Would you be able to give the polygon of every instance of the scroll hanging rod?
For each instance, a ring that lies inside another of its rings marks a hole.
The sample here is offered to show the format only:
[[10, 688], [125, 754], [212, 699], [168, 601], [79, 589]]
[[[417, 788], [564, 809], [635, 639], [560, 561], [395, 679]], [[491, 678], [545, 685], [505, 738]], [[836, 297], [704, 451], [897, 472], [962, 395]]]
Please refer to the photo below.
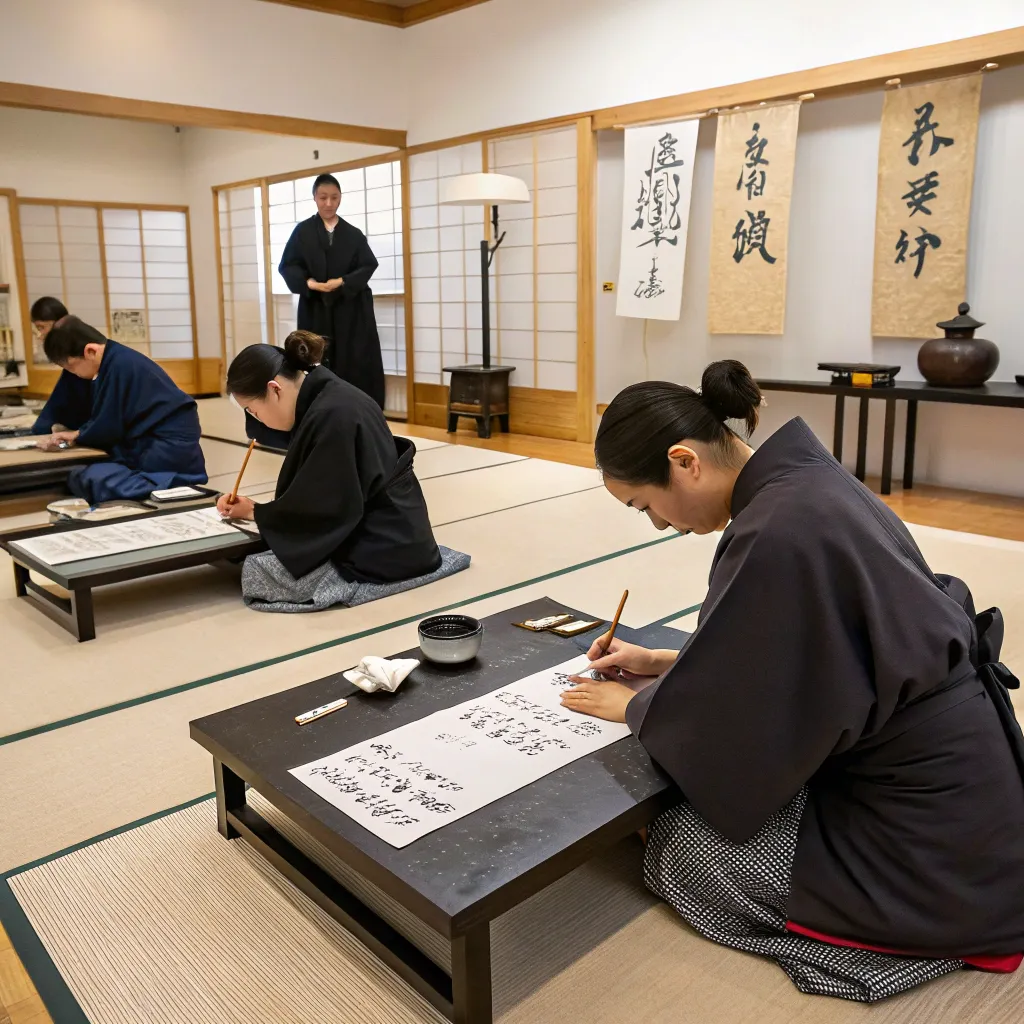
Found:
[[654, 127], [665, 124], [683, 122], [702, 119], [720, 114], [724, 112], [753, 111], [758, 109], [797, 102], [804, 102], [812, 100], [816, 97], [812, 91], [798, 95], [795, 100], [787, 98], [735, 106], [730, 108], [724, 108], [714, 107], [702, 112], [676, 117], [672, 117], [643, 122], [626, 124], [620, 123], [612, 126], [613, 130], [621, 131], [630, 128]]

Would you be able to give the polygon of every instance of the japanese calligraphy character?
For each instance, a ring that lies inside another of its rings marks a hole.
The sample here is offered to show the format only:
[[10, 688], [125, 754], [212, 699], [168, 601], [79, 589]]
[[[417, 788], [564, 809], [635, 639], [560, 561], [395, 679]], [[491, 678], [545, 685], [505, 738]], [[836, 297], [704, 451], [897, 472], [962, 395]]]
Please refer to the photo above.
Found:
[[[668, 168], [683, 162], [660, 164], [659, 160], [675, 158], [673, 146], [677, 143], [670, 135], [662, 139], [663, 148], [660, 155], [652, 146], [650, 165], [644, 175], [636, 208], [638, 216], [630, 230], [646, 230], [650, 237], [639, 244], [637, 248], [654, 243], [656, 247], [664, 241], [671, 245], [677, 245], [681, 219], [678, 210], [680, 199], [678, 174], [670, 174]], [[665, 139], [671, 139], [671, 145], [665, 146]]]
[[[936, 235], [922, 228], [921, 232], [915, 240], [917, 248], [908, 254], [912, 258], [916, 258], [917, 264], [914, 273], [915, 278], [920, 277], [923, 267], [926, 253], [928, 248], [937, 249], [942, 246], [941, 239]], [[897, 255], [895, 260], [896, 264], [906, 262], [910, 243], [907, 231], [901, 230], [900, 238], [896, 244]]]
[[676, 158], [675, 147], [679, 141], [668, 132], [657, 141], [660, 150], [656, 158], [657, 169], [662, 170], [672, 167], [684, 166], [684, 160]]
[[936, 198], [939, 181], [939, 172], [933, 169], [925, 176], [914, 181], [908, 181], [911, 190], [901, 197], [906, 201], [912, 217], [917, 211], [931, 216], [932, 210], [924, 204]]
[[776, 258], [768, 253], [766, 246], [766, 240], [770, 220], [763, 210], [757, 213], [756, 218], [754, 213], [747, 211], [750, 224], [746, 226], [743, 219], [739, 220], [732, 238], [737, 242], [733, 257], [736, 262], [740, 264], [744, 257], [756, 251], [760, 253], [765, 262], [772, 264], [776, 263]]
[[752, 126], [753, 135], [746, 143], [745, 166], [748, 168], [754, 168], [760, 165], [769, 165], [769, 161], [763, 158], [763, 153], [769, 141], [765, 138], [760, 138], [758, 134], [760, 129], [759, 123], [754, 122]]
[[954, 139], [937, 135], [938, 122], [932, 122], [931, 118], [934, 111], [934, 104], [927, 102], [920, 107], [915, 109], [915, 113], [919, 115], [915, 123], [915, 128], [910, 137], [903, 143], [904, 147], [911, 146], [911, 151], [908, 157], [908, 162], [913, 166], [917, 166], [919, 162], [919, 152], [924, 142], [924, 136], [931, 132], [931, 139], [930, 156], [935, 156], [940, 148], [954, 145]]
[[655, 256], [652, 260], [652, 267], [648, 279], [640, 281], [634, 293], [635, 297], [641, 298], [652, 299], [657, 297], [665, 293], [665, 289], [662, 284], [657, 275], [658, 270]]

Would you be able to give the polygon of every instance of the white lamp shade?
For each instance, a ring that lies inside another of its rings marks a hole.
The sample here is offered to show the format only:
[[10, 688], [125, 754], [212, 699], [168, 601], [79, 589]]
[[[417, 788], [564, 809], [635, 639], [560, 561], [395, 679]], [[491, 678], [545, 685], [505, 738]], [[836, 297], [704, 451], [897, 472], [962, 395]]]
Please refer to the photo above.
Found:
[[521, 179], [508, 175], [492, 173], [473, 173], [442, 180], [440, 205], [475, 206], [484, 205], [489, 206], [513, 203], [525, 203], [531, 201], [528, 186]]

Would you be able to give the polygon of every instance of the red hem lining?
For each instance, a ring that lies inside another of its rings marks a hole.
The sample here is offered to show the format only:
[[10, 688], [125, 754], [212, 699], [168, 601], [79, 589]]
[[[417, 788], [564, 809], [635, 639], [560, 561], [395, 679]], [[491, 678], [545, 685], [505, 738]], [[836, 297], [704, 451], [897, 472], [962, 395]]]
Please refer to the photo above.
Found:
[[[1014, 973], [1024, 960], [1024, 952], [1015, 954], [997, 956], [993, 955], [961, 956], [954, 957], [979, 970], [995, 973]], [[788, 931], [824, 942], [831, 945], [849, 948], [856, 948], [896, 955], [911, 956], [915, 955], [902, 950], [873, 945], [829, 936], [787, 920], [786, 927]]]

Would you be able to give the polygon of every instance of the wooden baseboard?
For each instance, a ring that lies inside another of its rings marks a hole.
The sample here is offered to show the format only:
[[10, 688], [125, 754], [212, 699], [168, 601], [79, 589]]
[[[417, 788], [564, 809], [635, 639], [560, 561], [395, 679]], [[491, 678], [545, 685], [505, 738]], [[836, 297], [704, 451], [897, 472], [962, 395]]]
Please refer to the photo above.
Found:
[[[199, 358], [199, 380], [195, 381], [195, 361], [190, 359], [172, 360], [157, 360], [158, 364], [165, 370], [177, 386], [188, 394], [220, 394], [223, 388], [224, 378], [223, 360], [216, 358]], [[29, 383], [22, 393], [27, 397], [47, 398], [56, 384], [60, 373], [59, 369], [44, 367], [32, 367], [28, 372]]]
[[[544, 389], [511, 387], [510, 392], [510, 427], [512, 433], [576, 441], [578, 422], [576, 393]], [[447, 425], [448, 387], [436, 384], [415, 383], [415, 423], [445, 429]]]

